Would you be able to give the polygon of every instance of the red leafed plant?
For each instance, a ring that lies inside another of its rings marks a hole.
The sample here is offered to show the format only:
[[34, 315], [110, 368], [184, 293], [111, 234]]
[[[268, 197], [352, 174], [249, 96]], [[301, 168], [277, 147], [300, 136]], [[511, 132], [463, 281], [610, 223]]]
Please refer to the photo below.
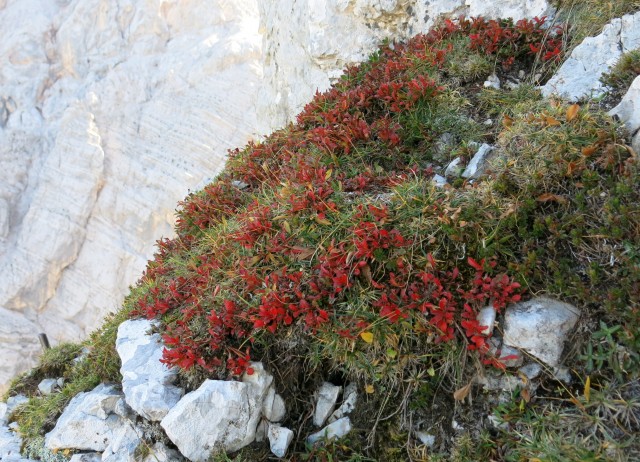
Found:
[[[441, 74], [458, 37], [468, 38], [468, 53], [493, 54], [507, 67], [540, 54], [543, 60], [556, 59], [561, 52], [561, 29], [545, 30], [543, 18], [513, 22], [479, 19], [446, 21], [436, 29], [403, 43], [385, 45], [369, 62], [348, 68], [340, 82], [314, 98], [297, 117], [297, 122], [259, 142], [231, 152], [225, 172], [200, 192], [190, 194], [179, 206], [176, 239], [159, 241], [155, 259], [149, 263], [136, 296], [134, 315], [161, 319], [165, 348], [163, 362], [187, 370], [198, 368], [213, 376], [237, 375], [247, 372], [255, 351], [265, 351], [265, 345], [280, 338], [296, 339], [304, 349], [315, 342], [325, 348], [348, 341], [352, 351], [367, 347], [355, 343], [362, 331], [376, 327], [390, 335], [406, 329], [419, 333], [435, 345], [459, 340], [484, 357], [488, 351], [485, 336], [476, 318], [480, 307], [491, 305], [498, 311], [520, 299], [520, 285], [504, 272], [505, 262], [470, 258], [462, 268], [455, 264], [456, 255], [443, 255], [453, 261], [435, 262], [438, 244], [420, 233], [420, 221], [435, 216], [455, 241], [473, 226], [449, 215], [442, 197], [432, 200], [423, 194], [419, 207], [396, 191], [415, 181], [429, 182], [433, 172], [426, 155], [441, 134], [424, 119], [447, 101], [442, 101], [447, 85]], [[418, 120], [419, 141], [409, 132]]]

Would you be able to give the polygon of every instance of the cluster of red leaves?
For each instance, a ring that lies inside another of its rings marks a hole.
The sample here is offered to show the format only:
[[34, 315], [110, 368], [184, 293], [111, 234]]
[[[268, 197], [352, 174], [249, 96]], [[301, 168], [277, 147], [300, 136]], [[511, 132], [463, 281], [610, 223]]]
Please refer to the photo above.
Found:
[[[514, 26], [505, 21], [461, 20], [449, 21], [425, 35], [419, 35], [406, 43], [383, 47], [377, 60], [348, 69], [341, 83], [316, 97], [297, 118], [298, 123], [270, 136], [264, 143], [251, 143], [244, 149], [231, 152], [225, 173], [199, 193], [191, 194], [179, 207], [176, 239], [159, 241], [155, 260], [149, 263], [144, 279], [150, 288], [138, 300], [134, 314], [152, 318], [170, 314], [172, 319], [163, 326], [165, 345], [163, 363], [185, 369], [199, 366], [208, 370], [239, 375], [247, 370], [255, 335], [296, 328], [313, 333], [325, 328], [355, 339], [369, 321], [354, 318], [351, 325], [333, 326], [335, 308], [356, 286], [368, 288], [378, 294], [370, 309], [392, 324], [419, 316], [427, 320], [437, 343], [454, 340], [460, 325], [471, 349], [486, 353], [486, 337], [476, 319], [477, 308], [490, 303], [497, 310], [519, 299], [518, 285], [505, 275], [491, 275], [491, 265], [469, 259], [470, 268], [438, 271], [432, 257], [430, 271], [416, 269], [407, 249], [415, 244], [392, 225], [395, 218], [385, 205], [359, 205], [353, 210], [339, 210], [337, 195], [378, 192], [430, 171], [399, 163], [397, 170], [380, 171], [365, 163], [357, 173], [339, 167], [356, 147], [369, 143], [383, 144], [388, 150], [403, 144], [399, 115], [435, 99], [443, 88], [423, 70], [432, 68], [434, 75], [445, 64], [450, 47], [443, 42], [457, 34], [470, 35], [470, 48], [498, 54], [507, 50], [515, 57], [545, 49], [544, 59], [554, 58], [559, 43], [545, 39], [544, 20], [520, 21]], [[188, 266], [177, 271], [172, 257], [194, 253], [203, 232], [227, 222], [232, 216], [241, 229], [224, 234], [213, 251], [190, 258]], [[307, 243], [291, 228], [290, 221], [312, 223], [316, 228], [331, 227], [341, 214], [350, 216], [342, 232], [330, 232], [342, 237]], [[283, 189], [280, 199], [272, 203], [256, 200], [256, 191]]]
[[507, 69], [511, 67], [517, 57], [525, 54], [540, 55], [543, 61], [560, 60], [563, 47], [562, 43], [563, 29], [560, 25], [549, 29], [544, 28], [546, 18], [536, 18], [532, 20], [521, 19], [514, 24], [509, 20], [486, 20], [482, 18], [477, 18], [467, 21], [461, 21], [461, 27], [468, 31], [471, 42], [470, 48], [482, 50], [489, 54], [495, 54], [503, 58], [503, 67]]

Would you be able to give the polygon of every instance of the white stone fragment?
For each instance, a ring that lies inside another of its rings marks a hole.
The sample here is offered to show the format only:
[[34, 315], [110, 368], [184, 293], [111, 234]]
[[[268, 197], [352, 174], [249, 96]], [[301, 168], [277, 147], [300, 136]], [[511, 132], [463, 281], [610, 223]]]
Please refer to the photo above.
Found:
[[293, 431], [285, 427], [275, 424], [269, 424], [268, 431], [268, 437], [270, 445], [270, 449], [273, 454], [282, 459], [286, 454], [288, 448], [293, 439]]
[[484, 88], [489, 88], [500, 89], [501, 87], [501, 83], [499, 78], [495, 74], [491, 74], [483, 84]]
[[317, 393], [316, 405], [314, 413], [313, 422], [318, 427], [322, 426], [334, 410], [339, 395], [341, 391], [341, 387], [332, 384], [328, 382], [323, 382]]
[[433, 176], [432, 181], [436, 187], [443, 187], [447, 185], [447, 181], [446, 178], [440, 175], [437, 174]]
[[155, 421], [161, 420], [178, 401], [184, 393], [182, 389], [171, 384], [177, 379], [177, 368], [169, 368], [161, 362], [164, 347], [159, 334], [148, 334], [154, 325], [146, 319], [126, 320], [119, 326], [116, 341], [116, 349], [121, 360], [122, 387], [127, 404], [137, 413], [148, 420]]
[[265, 419], [261, 419], [256, 429], [255, 441], [259, 443], [263, 442], [266, 438], [269, 425], [269, 421]]
[[480, 325], [481, 326], [485, 326], [480, 332], [484, 335], [488, 335], [492, 333], [494, 328], [496, 317], [496, 312], [493, 306], [491, 305], [481, 309], [478, 313], [477, 318], [476, 318]]
[[9, 397], [5, 403], [0, 403], [0, 426], [7, 425], [9, 417], [17, 407], [28, 402], [30, 400], [25, 396], [20, 394], [15, 396]]
[[44, 379], [39, 383], [38, 388], [38, 390], [44, 395], [48, 395], [53, 393], [58, 385], [58, 383], [57, 379]]
[[129, 421], [123, 421], [122, 425], [114, 431], [113, 435], [103, 453], [101, 458], [102, 462], [136, 462], [135, 454], [138, 447], [142, 442], [141, 438], [142, 432], [140, 429], [136, 428], [134, 423]]
[[519, 372], [525, 375], [529, 380], [533, 380], [541, 374], [543, 369], [541, 365], [537, 362], [533, 362], [525, 365], [519, 368]]
[[237, 451], [255, 440], [256, 428], [261, 415], [263, 395], [257, 397], [253, 394], [255, 390], [250, 384], [243, 382], [210, 380], [206, 380], [198, 389], [185, 395], [169, 412], [160, 423], [167, 435], [185, 457], [195, 462], [206, 462], [213, 452], [223, 450], [229, 452]]
[[504, 339], [504, 344], [525, 350], [540, 360], [551, 366], [557, 366], [563, 350], [563, 345], [567, 335], [575, 325], [580, 315], [580, 310], [572, 305], [548, 298], [538, 297], [527, 301], [518, 303], [508, 307], [505, 314]]
[[479, 148], [471, 160], [462, 174], [462, 177], [470, 179], [474, 179], [479, 177], [483, 174], [486, 167], [485, 162], [488, 156], [494, 149], [494, 147], [485, 143], [483, 143]]
[[497, 429], [504, 430], [508, 430], [509, 428], [509, 423], [505, 421], [504, 421], [494, 414], [490, 414], [488, 417], [488, 420], [493, 427]]
[[344, 397], [342, 402], [338, 409], [334, 411], [328, 419], [328, 423], [332, 423], [337, 420], [350, 414], [355, 408], [357, 401], [358, 396], [357, 391], [357, 385], [352, 382], [346, 386], [345, 390], [343, 394]]
[[45, 435], [45, 448], [52, 450], [71, 448], [82, 450], [104, 451], [111, 441], [114, 435], [123, 424], [122, 419], [113, 412], [117, 404], [123, 397], [113, 385], [100, 384], [93, 391], [80, 393], [73, 398], [59, 418], [54, 429]]
[[435, 443], [435, 436], [424, 431], [416, 431], [415, 434], [422, 444], [428, 447], [433, 447]]
[[331, 440], [341, 438], [349, 433], [352, 427], [349, 417], [344, 417], [328, 425], [319, 431], [310, 435], [307, 439], [307, 443], [313, 444], [323, 439]]
[[569, 384], [573, 381], [572, 380], [571, 374], [569, 369], [565, 367], [556, 367], [558, 368], [554, 368], [554, 378], [559, 381], [564, 382], [565, 384]]
[[445, 178], [458, 178], [463, 170], [462, 166], [460, 165], [461, 161], [461, 157], [457, 157], [449, 163], [445, 170]]
[[271, 422], [280, 422], [284, 417], [286, 413], [286, 408], [285, 403], [281, 396], [275, 392], [275, 388], [270, 387], [264, 400], [262, 413], [265, 418]]
[[150, 453], [142, 462], [177, 462], [185, 460], [176, 450], [170, 449], [160, 442], [156, 442], [151, 448]]
[[249, 184], [239, 180], [233, 180], [231, 184], [236, 188], [241, 190], [246, 188], [250, 185]]
[[556, 73], [541, 89], [544, 96], [555, 94], [572, 101], [576, 101], [585, 97], [602, 95], [604, 89], [599, 78], [618, 61], [622, 54], [640, 47], [640, 12], [614, 19], [604, 27], [602, 33], [595, 37], [585, 38], [582, 43], [575, 48]]
[[94, 452], [92, 453], [86, 453], [74, 454], [69, 461], [70, 462], [99, 462], [103, 459], [101, 453], [98, 453]]

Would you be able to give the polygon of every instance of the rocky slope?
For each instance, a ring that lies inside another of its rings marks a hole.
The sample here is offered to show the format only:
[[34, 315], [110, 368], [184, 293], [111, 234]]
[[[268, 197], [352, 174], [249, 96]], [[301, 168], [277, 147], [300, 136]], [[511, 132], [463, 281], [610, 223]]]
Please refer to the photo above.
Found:
[[[545, 26], [544, 22], [448, 21], [426, 35], [384, 47], [305, 107], [295, 124], [233, 152], [222, 175], [179, 205], [176, 238], [163, 241], [120, 311], [95, 332], [87, 345], [64, 345], [46, 353], [40, 365], [14, 383], [6, 404], [0, 402], [0, 459], [61, 461], [75, 451], [72, 461], [180, 460], [178, 450], [191, 461], [232, 457], [236, 460], [269, 460], [274, 455], [296, 461], [372, 457], [376, 460], [584, 460], [588, 458], [627, 461], [640, 454], [632, 435], [640, 428], [638, 322], [638, 162], [631, 138], [636, 134], [640, 35], [637, 14], [614, 20], [600, 36], [582, 43], [542, 90], [546, 95], [569, 87], [568, 100], [546, 99], [530, 84], [549, 76], [571, 29]], [[607, 76], [607, 62], [585, 78], [576, 79], [575, 65], [588, 49], [605, 62], [610, 49], [622, 57]], [[349, 434], [346, 440], [316, 444]]]

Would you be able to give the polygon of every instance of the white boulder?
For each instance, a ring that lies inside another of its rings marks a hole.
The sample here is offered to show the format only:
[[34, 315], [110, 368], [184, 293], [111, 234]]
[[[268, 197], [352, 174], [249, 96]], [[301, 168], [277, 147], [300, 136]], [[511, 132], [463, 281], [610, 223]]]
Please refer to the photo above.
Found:
[[115, 436], [126, 423], [123, 419], [114, 413], [118, 403], [122, 398], [122, 394], [112, 385], [101, 384], [91, 391], [80, 393], [71, 400], [59, 418], [53, 430], [45, 435], [45, 448], [54, 451], [69, 448], [102, 452], [107, 448]]
[[262, 414], [268, 421], [273, 422], [280, 422], [284, 417], [286, 413], [286, 408], [285, 403], [283, 399], [280, 395], [276, 393], [274, 387], [269, 387], [267, 394], [264, 400]]
[[116, 348], [122, 363], [120, 371], [123, 377], [122, 386], [127, 404], [142, 417], [152, 421], [160, 421], [178, 401], [184, 393], [182, 389], [171, 384], [177, 379], [177, 368], [168, 368], [159, 361], [162, 357], [163, 345], [159, 334], [149, 334], [153, 326], [151, 322], [145, 319], [124, 321], [119, 327], [116, 342]]
[[576, 101], [588, 96], [599, 96], [604, 90], [599, 78], [606, 72], [618, 61], [622, 54], [640, 47], [640, 12], [633, 14], [629, 14], [611, 21], [598, 36], [586, 38], [581, 44], [577, 46], [555, 74], [541, 89], [543, 95], [548, 96], [555, 94], [572, 101]]
[[213, 453], [223, 451], [234, 452], [253, 442], [262, 407], [262, 400], [258, 401], [251, 395], [252, 387], [245, 382], [207, 380], [196, 390], [185, 395], [160, 423], [167, 435], [185, 457], [195, 462], [206, 462]]
[[142, 442], [141, 438], [142, 432], [137, 428], [133, 422], [127, 421], [123, 421], [121, 426], [114, 431], [109, 443], [103, 452], [101, 458], [102, 462], [137, 462], [136, 453], [137, 448]]
[[22, 440], [19, 435], [4, 425], [0, 425], [0, 461], [18, 461], [22, 460], [20, 453], [22, 444]]
[[572, 305], [544, 297], [538, 297], [533, 299], [508, 306], [505, 316], [504, 336], [503, 340], [504, 344], [524, 350], [533, 356], [551, 366], [557, 366], [563, 350], [564, 342], [568, 334], [574, 327], [580, 315], [580, 310]]

